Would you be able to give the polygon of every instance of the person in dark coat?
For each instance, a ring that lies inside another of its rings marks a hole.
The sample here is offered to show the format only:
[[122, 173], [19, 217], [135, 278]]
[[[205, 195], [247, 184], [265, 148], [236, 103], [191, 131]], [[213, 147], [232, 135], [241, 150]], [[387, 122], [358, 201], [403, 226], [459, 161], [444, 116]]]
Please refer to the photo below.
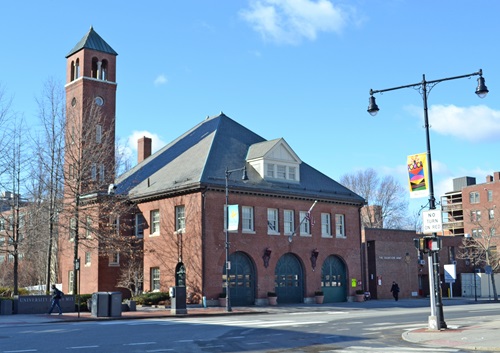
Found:
[[394, 281], [393, 281], [390, 292], [391, 291], [393, 296], [396, 302], [397, 300], [398, 302], [398, 297], [400, 289], [399, 288], [398, 284]]
[[62, 297], [62, 292], [56, 288], [57, 287], [53, 284], [51, 288], [52, 288], [52, 296], [51, 305], [50, 309], [48, 313], [50, 315], [55, 307], [57, 306], [57, 307], [59, 311], [59, 315], [62, 315], [62, 309], [59, 302]]

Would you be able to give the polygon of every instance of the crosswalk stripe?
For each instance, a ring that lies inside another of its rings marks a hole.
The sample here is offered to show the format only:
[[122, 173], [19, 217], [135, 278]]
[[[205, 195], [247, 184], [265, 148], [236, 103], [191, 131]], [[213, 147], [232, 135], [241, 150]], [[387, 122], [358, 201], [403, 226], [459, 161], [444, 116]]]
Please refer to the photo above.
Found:
[[403, 353], [418, 352], [435, 352], [433, 353], [442, 352], [458, 352], [460, 349], [448, 348], [436, 348], [434, 347], [430, 348], [420, 347], [416, 348], [408, 347], [383, 347], [377, 348], [379, 347], [357, 346], [352, 346], [342, 349], [336, 349], [334, 353], [350, 353], [354, 352], [357, 353], [361, 353], [384, 352], [382, 353], [391, 352]]

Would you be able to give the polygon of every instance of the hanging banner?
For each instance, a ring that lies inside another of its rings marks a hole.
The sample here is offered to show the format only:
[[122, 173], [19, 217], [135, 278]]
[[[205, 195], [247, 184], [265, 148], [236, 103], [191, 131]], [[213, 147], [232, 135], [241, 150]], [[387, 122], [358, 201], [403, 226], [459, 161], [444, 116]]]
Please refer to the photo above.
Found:
[[239, 216], [238, 205], [228, 205], [228, 213], [229, 217], [228, 222], [228, 231], [236, 231], [238, 230], [239, 222]]
[[419, 198], [429, 196], [428, 183], [427, 153], [419, 153], [407, 157], [408, 177], [410, 194], [410, 198]]

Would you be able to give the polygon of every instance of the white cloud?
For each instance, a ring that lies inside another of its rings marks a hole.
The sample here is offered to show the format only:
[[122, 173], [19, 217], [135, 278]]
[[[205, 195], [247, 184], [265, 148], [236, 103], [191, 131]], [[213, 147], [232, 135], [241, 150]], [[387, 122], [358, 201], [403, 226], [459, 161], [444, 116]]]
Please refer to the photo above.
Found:
[[279, 43], [294, 44], [299, 43], [302, 39], [315, 40], [319, 32], [333, 32], [340, 33], [347, 23], [351, 14], [348, 11], [336, 6], [329, 0], [251, 0], [250, 4], [250, 8], [240, 11], [240, 16], [252, 26], [254, 30], [260, 33], [264, 39], [274, 41]]
[[483, 105], [467, 107], [458, 107], [454, 105], [434, 105], [430, 107], [429, 116], [430, 124], [433, 130], [441, 134], [453, 136], [462, 139], [474, 142], [498, 141], [500, 137], [500, 112]]
[[154, 81], [154, 85], [157, 86], [165, 84], [168, 82], [167, 78], [164, 74], [160, 74], [159, 77], [158, 75]]
[[127, 139], [128, 143], [127, 146], [131, 151], [133, 153], [137, 154], [137, 148], [138, 140], [143, 137], [148, 137], [152, 139], [152, 153], [154, 153], [167, 144], [161, 139], [159, 135], [150, 132], [145, 130], [141, 131], [133, 131], [131, 135], [129, 135]]

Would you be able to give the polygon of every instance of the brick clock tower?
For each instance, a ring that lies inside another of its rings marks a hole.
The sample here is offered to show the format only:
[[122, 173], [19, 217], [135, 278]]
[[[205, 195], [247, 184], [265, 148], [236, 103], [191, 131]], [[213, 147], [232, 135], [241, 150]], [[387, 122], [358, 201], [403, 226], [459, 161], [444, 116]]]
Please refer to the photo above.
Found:
[[80, 193], [84, 193], [101, 188], [113, 182], [115, 169], [115, 124], [116, 102], [116, 58], [117, 54], [91, 27], [89, 31], [67, 55], [66, 92], [66, 103], [67, 119], [66, 134], [67, 138], [66, 151], [65, 170], [71, 178], [81, 181]]
[[[102, 229], [100, 195], [107, 194], [108, 186], [114, 182], [115, 174], [115, 141], [116, 83], [116, 53], [91, 27], [88, 32], [67, 55], [66, 76], [66, 117], [65, 140], [64, 181], [64, 211], [60, 218], [59, 245], [59, 272], [64, 291], [74, 294], [81, 293], [90, 293], [100, 290], [109, 290], [113, 288], [103, 288], [100, 282], [116, 276], [117, 267], [101, 266], [102, 259], [99, 255], [100, 243], [98, 237]], [[81, 283], [80, 289], [77, 282]]]

